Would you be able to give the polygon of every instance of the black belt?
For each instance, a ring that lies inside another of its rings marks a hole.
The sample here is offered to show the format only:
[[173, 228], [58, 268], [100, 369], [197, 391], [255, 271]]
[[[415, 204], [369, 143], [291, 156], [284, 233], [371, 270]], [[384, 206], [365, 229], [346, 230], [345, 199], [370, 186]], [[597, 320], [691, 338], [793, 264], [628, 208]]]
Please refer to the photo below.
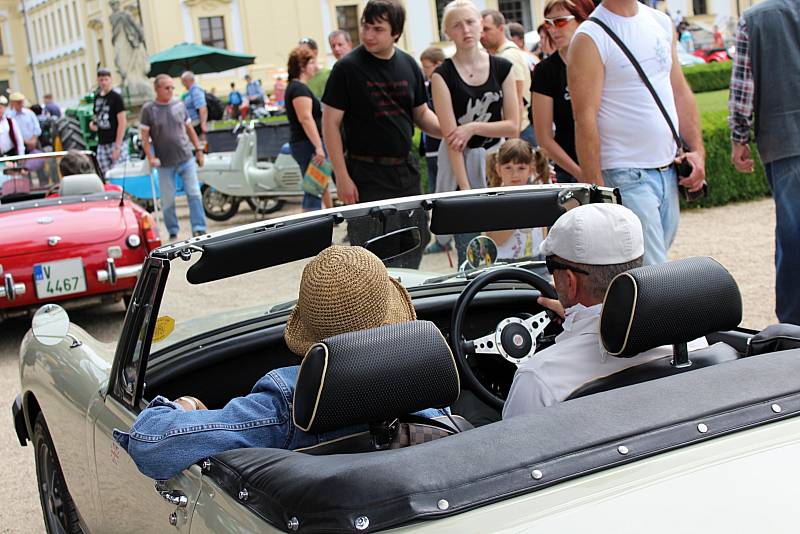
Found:
[[399, 165], [408, 162], [408, 156], [404, 157], [374, 156], [359, 155], [349, 153], [345, 156], [349, 159], [387, 166]]

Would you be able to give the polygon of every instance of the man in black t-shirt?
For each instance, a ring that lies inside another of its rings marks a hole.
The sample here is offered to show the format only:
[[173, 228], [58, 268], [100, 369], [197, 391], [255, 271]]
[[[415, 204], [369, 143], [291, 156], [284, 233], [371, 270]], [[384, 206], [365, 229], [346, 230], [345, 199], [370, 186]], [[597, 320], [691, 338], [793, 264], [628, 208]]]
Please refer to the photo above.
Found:
[[[361, 19], [360, 36], [362, 44], [335, 64], [328, 80], [322, 100], [325, 105], [323, 115], [323, 135], [335, 173], [338, 198], [348, 204], [421, 194], [418, 162], [411, 151], [414, 124], [430, 136], [441, 137], [438, 119], [428, 107], [423, 73], [413, 58], [394, 46], [402, 34], [406, 11], [397, 0], [370, 0], [365, 6]], [[399, 214], [397, 222], [371, 225], [366, 220], [347, 225], [351, 245], [359, 245], [394, 226], [401, 227], [415, 225], [421, 229], [423, 247], [429, 237], [425, 214], [421, 213]], [[402, 266], [415, 267], [420, 262], [422, 247], [400, 258]], [[344, 146], [340, 129], [343, 125], [346, 142]]]
[[97, 72], [98, 89], [95, 95], [94, 104], [94, 119], [90, 123], [90, 129], [98, 133], [98, 143], [96, 151], [99, 166], [103, 175], [116, 163], [128, 161], [128, 146], [123, 142], [126, 128], [126, 116], [124, 103], [122, 97], [113, 90], [111, 74], [109, 69], [102, 67]]

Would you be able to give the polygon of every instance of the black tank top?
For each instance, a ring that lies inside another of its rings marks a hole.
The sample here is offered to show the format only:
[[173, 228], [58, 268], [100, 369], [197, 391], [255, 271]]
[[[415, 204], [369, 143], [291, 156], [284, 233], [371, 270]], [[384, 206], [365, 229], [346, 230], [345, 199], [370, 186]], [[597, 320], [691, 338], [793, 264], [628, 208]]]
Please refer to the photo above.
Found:
[[[473, 122], [493, 122], [502, 120], [503, 95], [502, 86], [503, 82], [509, 74], [512, 67], [511, 62], [502, 57], [490, 56], [488, 81], [478, 87], [465, 83], [459, 74], [452, 60], [448, 58], [435, 71], [443, 78], [450, 92], [452, 105], [457, 124], [461, 125]], [[474, 148], [491, 146], [497, 142], [497, 138], [488, 138], [480, 136], [472, 136], [467, 147]]]

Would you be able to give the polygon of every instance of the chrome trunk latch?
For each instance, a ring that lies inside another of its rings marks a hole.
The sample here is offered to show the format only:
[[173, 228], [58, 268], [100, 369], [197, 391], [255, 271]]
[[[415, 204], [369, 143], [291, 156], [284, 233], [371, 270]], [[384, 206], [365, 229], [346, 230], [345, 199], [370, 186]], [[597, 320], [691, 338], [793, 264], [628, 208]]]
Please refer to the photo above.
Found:
[[59, 235], [56, 235], [48, 237], [48, 245], [52, 247], [52, 246], [56, 246], [62, 239]]

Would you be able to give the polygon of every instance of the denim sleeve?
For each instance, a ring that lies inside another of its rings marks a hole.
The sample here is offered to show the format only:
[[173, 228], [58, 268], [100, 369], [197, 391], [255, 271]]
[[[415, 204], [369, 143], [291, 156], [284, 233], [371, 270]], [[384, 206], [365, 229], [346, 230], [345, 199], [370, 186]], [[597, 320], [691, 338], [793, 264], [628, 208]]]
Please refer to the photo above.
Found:
[[128, 433], [114, 429], [114, 439], [126, 450], [141, 472], [148, 477], [159, 480], [169, 479], [195, 463], [212, 455], [237, 448], [256, 447], [288, 448], [293, 428], [290, 422], [289, 389], [277, 374], [269, 373], [258, 382], [251, 393], [246, 396], [233, 399], [223, 409], [213, 410], [185, 411], [175, 403], [158, 396], [139, 414]]

